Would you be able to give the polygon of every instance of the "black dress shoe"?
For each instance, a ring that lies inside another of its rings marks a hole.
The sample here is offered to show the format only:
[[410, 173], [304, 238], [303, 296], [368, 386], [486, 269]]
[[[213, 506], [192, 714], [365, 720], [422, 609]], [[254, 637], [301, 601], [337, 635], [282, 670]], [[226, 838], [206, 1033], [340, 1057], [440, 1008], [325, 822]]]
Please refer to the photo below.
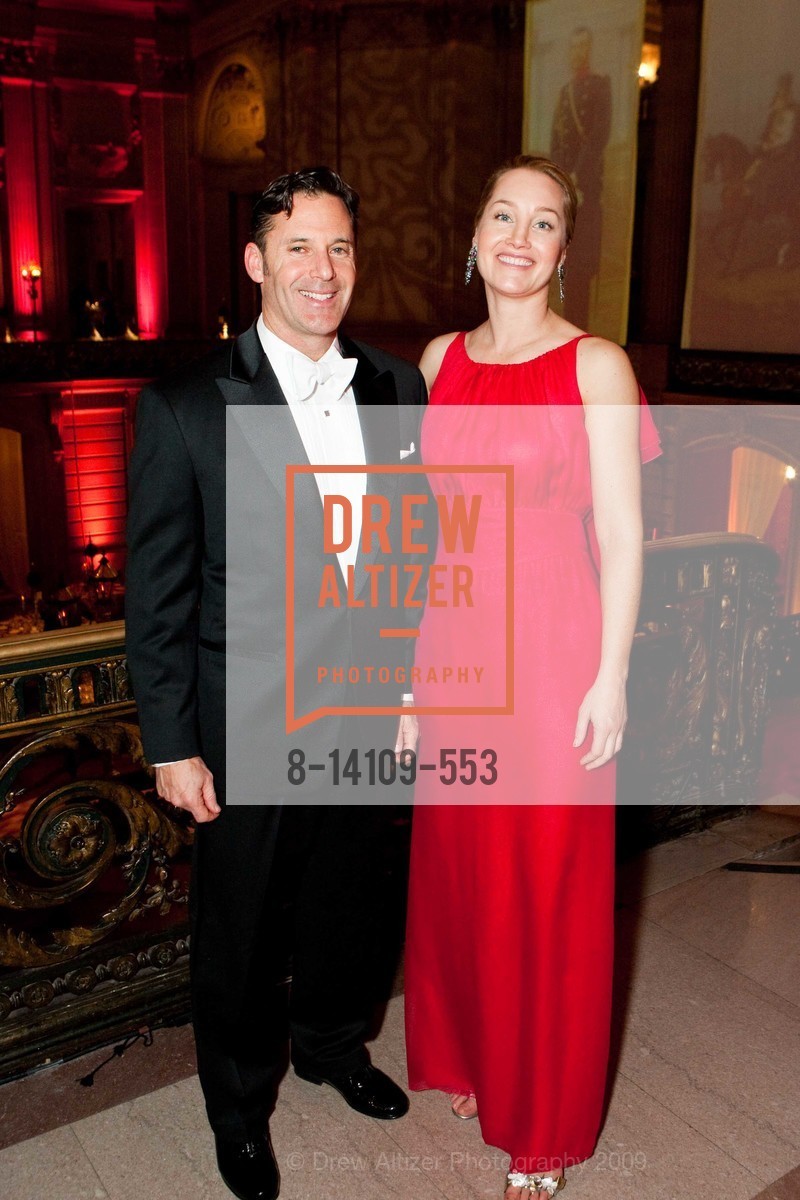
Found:
[[277, 1200], [280, 1188], [280, 1178], [277, 1164], [268, 1134], [245, 1140], [234, 1140], [215, 1135], [217, 1162], [221, 1177], [232, 1193], [241, 1200]]
[[300, 1078], [317, 1085], [327, 1083], [342, 1095], [347, 1104], [357, 1112], [377, 1119], [390, 1120], [398, 1119], [408, 1113], [409, 1099], [396, 1083], [376, 1067], [368, 1064], [345, 1074], [321, 1075], [312, 1074], [296, 1067], [295, 1072]]

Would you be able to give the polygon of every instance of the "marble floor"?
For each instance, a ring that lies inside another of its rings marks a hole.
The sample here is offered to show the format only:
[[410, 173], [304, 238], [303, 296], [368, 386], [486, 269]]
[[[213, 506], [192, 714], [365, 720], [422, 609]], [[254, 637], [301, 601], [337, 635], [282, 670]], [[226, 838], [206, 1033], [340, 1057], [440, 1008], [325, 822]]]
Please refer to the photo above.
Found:
[[[567, 1196], [580, 1200], [800, 1200], [800, 878], [797, 874], [730, 871], [724, 867], [800, 833], [799, 807], [782, 812], [754, 812], [658, 847], [625, 864], [620, 874], [618, 969], [612, 1094], [599, 1146], [593, 1159], [570, 1172]], [[213, 1146], [194, 1069], [190, 1029], [159, 1030], [150, 1049], [139, 1043], [102, 1070], [93, 1088], [80, 1088], [77, 1079], [107, 1056], [108, 1050], [0, 1087], [0, 1194], [4, 1200], [223, 1200], [231, 1196], [216, 1174]], [[396, 1123], [373, 1122], [356, 1115], [330, 1090], [286, 1077], [271, 1129], [283, 1179], [282, 1200], [475, 1200], [501, 1196], [506, 1157], [482, 1142], [478, 1122], [457, 1122], [438, 1094], [414, 1095], [410, 1115]], [[376, 1063], [404, 1078], [402, 995], [393, 999], [372, 1054]]]

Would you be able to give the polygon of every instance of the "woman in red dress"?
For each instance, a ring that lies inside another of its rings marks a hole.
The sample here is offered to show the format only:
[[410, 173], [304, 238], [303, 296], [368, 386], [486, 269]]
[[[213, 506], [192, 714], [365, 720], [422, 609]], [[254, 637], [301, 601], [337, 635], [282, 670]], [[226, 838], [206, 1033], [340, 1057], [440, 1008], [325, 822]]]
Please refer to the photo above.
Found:
[[[547, 160], [522, 156], [492, 175], [481, 198], [468, 265], [484, 279], [489, 319], [472, 332], [438, 337], [426, 349], [421, 365], [431, 391], [421, 447], [436, 494], [482, 503], [470, 556], [472, 604], [458, 609], [427, 606], [417, 652], [416, 706], [441, 710], [421, 717], [420, 763], [491, 748], [495, 781], [454, 790], [435, 771], [419, 772], [413, 833], [406, 966], [406, 1023], [410, 1087], [448, 1092], [457, 1117], [478, 1116], [485, 1141], [511, 1153], [505, 1200], [528, 1200], [553, 1195], [564, 1186], [564, 1167], [591, 1157], [599, 1134], [608, 1061], [613, 944], [615, 754], [620, 750], [626, 718], [626, 679], [643, 573], [640, 462], [659, 454], [657, 434], [627, 358], [619, 346], [576, 329], [548, 306], [548, 290], [554, 272], [562, 280], [578, 202], [570, 177]], [[513, 467], [513, 524], [505, 512], [508, 478], [485, 473], [492, 466]], [[437, 560], [445, 569], [465, 554], [441, 537]], [[514, 568], [510, 597], [502, 591], [510, 559]]]

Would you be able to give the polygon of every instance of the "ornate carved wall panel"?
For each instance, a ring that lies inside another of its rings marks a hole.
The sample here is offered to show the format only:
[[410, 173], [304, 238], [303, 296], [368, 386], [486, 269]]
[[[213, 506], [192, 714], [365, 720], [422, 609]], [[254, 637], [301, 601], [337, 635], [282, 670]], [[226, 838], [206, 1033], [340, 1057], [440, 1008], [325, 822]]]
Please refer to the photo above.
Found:
[[142, 188], [140, 107], [138, 97], [132, 85], [111, 87], [72, 84], [51, 88], [51, 138], [53, 150], [54, 180], [57, 186]]
[[800, 398], [800, 360], [794, 356], [746, 354], [674, 349], [670, 361], [670, 382], [673, 389], [703, 395], [718, 394], [739, 403], [755, 400], [771, 400], [776, 403], [797, 403]]
[[209, 254], [206, 265], [208, 327], [223, 295], [235, 295], [239, 329], [251, 319], [255, 308], [252, 290], [241, 284], [241, 247], [230, 242], [228, 263], [223, 264], [218, 233], [223, 220], [232, 231], [237, 225], [234, 209], [277, 172], [324, 161], [338, 168], [361, 194], [363, 215], [359, 248], [360, 279], [348, 323], [349, 331], [416, 358], [429, 336], [444, 329], [477, 323], [483, 310], [482, 289], [463, 287], [463, 273], [475, 209], [483, 181], [501, 160], [520, 149], [523, 8], [510, 2], [423, 0], [410, 4], [309, 2], [273, 5], [244, 28], [242, 10], [231, 11], [232, 33], [226, 37], [209, 16], [197, 34], [200, 108], [216, 72], [241, 48], [244, 61], [257, 63], [262, 74], [267, 118], [262, 169], [222, 177], [205, 162]]
[[262, 89], [252, 70], [242, 63], [229, 63], [218, 76], [208, 105], [203, 150], [205, 156], [219, 161], [239, 163], [249, 161], [262, 162], [263, 150], [259, 144], [264, 138], [266, 125]]
[[800, 614], [796, 614], [776, 621], [774, 656], [774, 672], [771, 680], [770, 697], [781, 697], [800, 696]]
[[452, 211], [452, 175], [444, 168], [443, 135], [431, 115], [444, 94], [437, 95], [435, 53], [428, 47], [406, 46], [392, 50], [374, 47], [342, 51], [342, 169], [348, 177], [357, 181], [365, 203], [361, 277], [354, 311], [388, 323], [416, 322], [427, 325], [435, 322], [437, 288], [447, 270], [442, 256], [447, 234], [442, 235]]
[[0, 1079], [102, 1042], [119, 1032], [186, 1012], [188, 875], [191, 838], [190, 825], [153, 795], [152, 773], [143, 758], [125, 660], [122, 626], [65, 635], [47, 635], [0, 644]]

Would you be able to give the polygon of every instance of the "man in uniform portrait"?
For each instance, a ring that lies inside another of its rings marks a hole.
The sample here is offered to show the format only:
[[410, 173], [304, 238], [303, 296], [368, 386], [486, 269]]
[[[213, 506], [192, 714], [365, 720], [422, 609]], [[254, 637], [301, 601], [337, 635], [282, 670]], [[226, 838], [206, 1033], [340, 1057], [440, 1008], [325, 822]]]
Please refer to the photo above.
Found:
[[571, 175], [578, 191], [580, 216], [576, 226], [576, 236], [570, 248], [566, 264], [566, 316], [583, 330], [589, 328], [592, 285], [600, 267], [602, 228], [602, 209], [601, 202], [605, 148], [609, 139], [611, 124], [611, 88], [609, 76], [592, 73], [591, 66], [592, 34], [587, 27], [579, 27], [573, 31], [569, 43], [570, 80], [562, 87], [555, 110], [551, 134], [550, 157]]

